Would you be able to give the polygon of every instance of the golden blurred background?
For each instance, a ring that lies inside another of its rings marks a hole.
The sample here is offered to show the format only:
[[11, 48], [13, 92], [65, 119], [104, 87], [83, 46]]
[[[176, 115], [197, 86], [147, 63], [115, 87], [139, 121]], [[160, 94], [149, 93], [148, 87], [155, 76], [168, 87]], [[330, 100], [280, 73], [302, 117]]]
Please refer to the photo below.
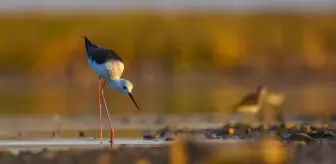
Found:
[[[83, 10], [74, 11], [40, 10], [31, 9], [12, 12], [0, 12], [0, 113], [13, 114], [23, 113], [38, 114], [60, 114], [64, 115], [97, 113], [97, 77], [88, 64], [82, 36], [86, 36], [94, 43], [114, 50], [122, 57], [125, 63], [124, 77], [134, 83], [134, 96], [144, 113], [201, 113], [226, 112], [245, 94], [252, 91], [260, 84], [265, 84], [272, 90], [285, 93], [287, 98], [281, 109], [288, 114], [314, 114], [334, 112], [336, 92], [335, 86], [336, 64], [336, 14], [329, 11], [296, 12], [282, 11], [254, 11], [246, 12], [218, 10], [173, 10], [169, 11], [151, 10], [119, 10], [115, 11]], [[105, 92], [111, 113], [133, 113], [137, 111], [127, 96], [108, 88]]]

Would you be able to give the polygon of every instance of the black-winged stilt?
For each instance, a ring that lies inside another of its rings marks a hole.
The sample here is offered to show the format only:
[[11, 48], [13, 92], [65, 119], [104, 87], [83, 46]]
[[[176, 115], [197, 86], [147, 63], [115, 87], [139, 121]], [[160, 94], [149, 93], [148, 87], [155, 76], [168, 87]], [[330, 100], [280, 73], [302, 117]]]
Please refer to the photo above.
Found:
[[[88, 56], [88, 61], [91, 67], [98, 76], [98, 96], [100, 116], [100, 144], [102, 147], [102, 115], [101, 96], [103, 99], [108, 119], [110, 125], [111, 141], [111, 146], [113, 146], [114, 138], [114, 132], [112, 124], [110, 118], [108, 108], [107, 109], [105, 98], [103, 93], [103, 89], [107, 81], [112, 88], [125, 94], [128, 94], [136, 106], [139, 112], [140, 110], [131, 93], [133, 86], [131, 82], [125, 79], [121, 78], [124, 69], [124, 65], [122, 60], [114, 51], [100, 47], [92, 43], [87, 37], [83, 37], [85, 41], [85, 46], [86, 52]], [[101, 86], [101, 78], [105, 79]]]

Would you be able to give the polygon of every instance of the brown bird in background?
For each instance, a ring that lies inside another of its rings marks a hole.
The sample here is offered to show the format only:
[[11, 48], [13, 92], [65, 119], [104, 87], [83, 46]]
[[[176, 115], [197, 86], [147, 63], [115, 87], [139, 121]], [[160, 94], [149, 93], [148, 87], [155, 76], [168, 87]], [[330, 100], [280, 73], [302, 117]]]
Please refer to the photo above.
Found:
[[238, 104], [233, 107], [234, 112], [237, 113], [248, 113], [255, 114], [259, 112], [264, 102], [264, 100], [267, 95], [267, 88], [263, 85], [261, 85], [257, 87], [256, 91], [245, 96]]
[[[250, 115], [254, 115], [259, 113], [262, 108], [266, 97], [268, 92], [266, 86], [262, 85], [259, 85], [255, 91], [255, 92], [247, 94], [247, 95], [242, 98], [242, 99], [238, 104], [234, 105], [232, 109], [234, 114], [241, 113], [239, 114], [244, 114], [244, 116], [246, 116], [246, 114]], [[245, 117], [243, 119], [243, 121], [247, 121], [247, 118]]]

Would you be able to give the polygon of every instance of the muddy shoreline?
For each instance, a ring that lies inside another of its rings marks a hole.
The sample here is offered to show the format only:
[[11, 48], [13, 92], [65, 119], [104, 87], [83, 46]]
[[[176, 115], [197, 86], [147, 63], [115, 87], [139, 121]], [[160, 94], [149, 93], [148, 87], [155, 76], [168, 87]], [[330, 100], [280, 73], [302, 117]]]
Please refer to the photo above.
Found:
[[331, 164], [336, 162], [336, 156], [333, 155], [336, 150], [336, 143], [310, 144], [295, 143], [281, 144], [275, 139], [271, 138], [266, 138], [262, 140], [254, 142], [201, 142], [188, 138], [184, 138], [170, 144], [163, 144], [158, 146], [138, 145], [120, 145], [113, 149], [107, 147], [103, 148], [91, 147], [73, 148], [66, 150], [57, 150], [45, 149], [38, 151], [20, 151], [16, 154], [3, 150], [0, 153], [0, 163], [16, 164], [23, 163], [31, 163], [38, 164], [42, 163], [65, 164], [102, 164], [109, 163], [124, 164], [141, 163], [150, 164], [187, 163], [193, 164], [202, 163], [212, 164], [223, 163], [257, 163], [262, 164], [267, 163], [278, 164], [297, 163], [295, 164], [312, 163], [320, 163]]

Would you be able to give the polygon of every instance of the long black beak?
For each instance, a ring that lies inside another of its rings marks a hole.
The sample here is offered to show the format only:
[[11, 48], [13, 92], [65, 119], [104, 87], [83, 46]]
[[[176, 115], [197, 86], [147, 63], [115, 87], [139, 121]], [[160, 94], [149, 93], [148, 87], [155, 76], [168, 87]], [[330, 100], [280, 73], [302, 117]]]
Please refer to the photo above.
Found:
[[133, 97], [131, 93], [128, 93], [128, 94], [136, 106], [139, 112], [140, 111], [141, 111]]

